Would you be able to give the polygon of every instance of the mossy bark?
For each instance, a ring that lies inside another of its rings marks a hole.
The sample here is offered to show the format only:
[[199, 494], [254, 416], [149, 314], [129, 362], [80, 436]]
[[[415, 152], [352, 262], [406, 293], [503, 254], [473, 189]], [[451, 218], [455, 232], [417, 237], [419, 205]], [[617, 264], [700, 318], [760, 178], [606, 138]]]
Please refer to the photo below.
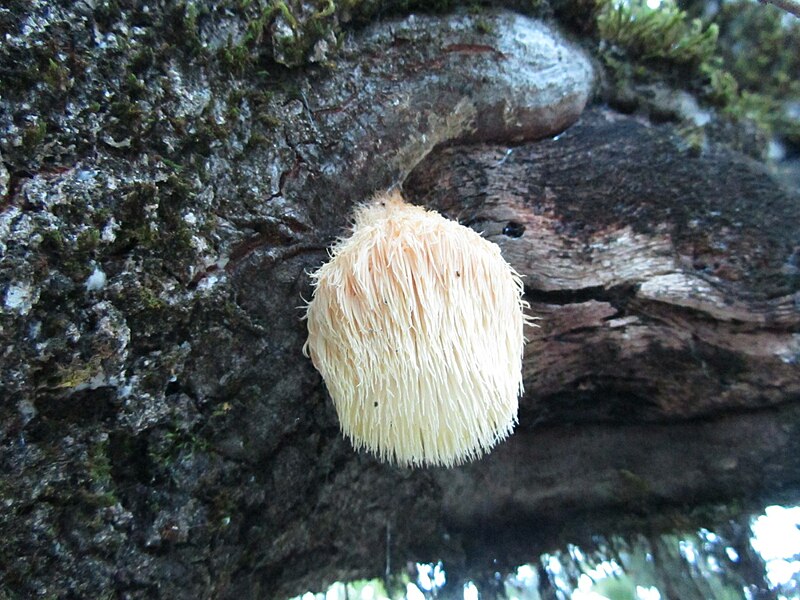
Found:
[[[568, 42], [559, 26], [505, 10], [386, 18], [373, 3], [269, 2], [109, 2], [13, 2], [1, 13], [0, 266], [2, 357], [0, 515], [0, 589], [10, 597], [279, 598], [335, 580], [398, 573], [405, 560], [450, 559], [454, 581], [496, 549], [515, 560], [514, 530], [532, 532], [540, 549], [563, 538], [588, 518], [636, 514], [692, 503], [761, 501], [780, 497], [797, 486], [798, 277], [796, 196], [775, 184], [765, 168], [721, 143], [715, 121], [706, 132], [583, 106], [607, 95], [592, 35]], [[320, 379], [300, 350], [306, 335], [300, 307], [311, 291], [307, 272], [326, 259], [326, 247], [347, 229], [352, 206], [391, 184], [403, 184], [411, 199], [438, 208], [496, 240], [516, 269], [527, 274], [526, 293], [542, 323], [528, 346], [519, 433], [484, 461], [454, 470], [401, 470], [350, 450]], [[685, 465], [675, 463], [674, 440], [687, 444]], [[659, 119], [680, 120], [682, 112], [661, 111]], [[292, 48], [276, 45], [282, 35], [298, 42]]]

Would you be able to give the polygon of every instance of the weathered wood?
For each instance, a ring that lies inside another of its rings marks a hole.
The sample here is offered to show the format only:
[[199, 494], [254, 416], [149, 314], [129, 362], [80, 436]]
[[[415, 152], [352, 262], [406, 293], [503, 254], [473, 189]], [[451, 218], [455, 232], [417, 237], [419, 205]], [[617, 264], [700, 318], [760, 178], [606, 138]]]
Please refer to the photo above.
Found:
[[563, 419], [562, 404], [568, 398], [571, 419], [591, 421], [611, 414], [623, 419], [658, 420], [704, 416], [735, 409], [759, 408], [800, 398], [800, 281], [799, 208], [796, 198], [770, 181], [760, 166], [721, 149], [696, 157], [682, 149], [679, 136], [668, 126], [652, 127], [603, 110], [585, 113], [580, 122], [555, 139], [514, 147], [481, 146], [444, 149], [418, 167], [406, 185], [411, 196], [475, 227], [496, 243], [525, 279], [532, 314], [542, 317], [541, 328], [530, 331], [525, 363], [527, 404], [539, 419]]

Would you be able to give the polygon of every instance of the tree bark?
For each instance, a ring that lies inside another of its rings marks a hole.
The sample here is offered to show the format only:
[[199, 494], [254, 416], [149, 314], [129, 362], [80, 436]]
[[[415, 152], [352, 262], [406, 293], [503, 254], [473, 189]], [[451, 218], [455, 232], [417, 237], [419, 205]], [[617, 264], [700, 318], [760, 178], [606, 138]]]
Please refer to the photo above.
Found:
[[[685, 506], [779, 500], [797, 492], [800, 475], [800, 315], [797, 193], [782, 189], [762, 166], [724, 147], [696, 148], [675, 128], [592, 106], [595, 66], [590, 56], [551, 25], [505, 11], [380, 21], [346, 37], [334, 64], [283, 71], [288, 55], [265, 56], [261, 36], [276, 44], [282, 16], [252, 13], [258, 2], [226, 8], [198, 1], [175, 9], [163, 6], [20, 3], [3, 15], [0, 194], [2, 382], [0, 462], [0, 582], [11, 597], [280, 598], [340, 580], [396, 574], [410, 561], [446, 560], [453, 581], [499, 559], [511, 566], [568, 539]], [[517, 433], [484, 460], [454, 469], [404, 470], [354, 452], [342, 437], [322, 381], [301, 351], [306, 335], [301, 306], [312, 290], [308, 273], [326, 259], [326, 248], [347, 229], [352, 206], [395, 183], [410, 197], [484, 233], [525, 278], [525, 293], [540, 327], [529, 331], [525, 357], [525, 388]]]

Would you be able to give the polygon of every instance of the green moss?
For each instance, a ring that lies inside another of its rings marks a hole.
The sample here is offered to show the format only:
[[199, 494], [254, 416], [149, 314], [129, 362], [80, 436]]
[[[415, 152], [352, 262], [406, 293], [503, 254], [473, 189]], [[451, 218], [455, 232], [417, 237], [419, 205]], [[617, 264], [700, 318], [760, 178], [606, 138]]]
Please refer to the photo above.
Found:
[[93, 253], [99, 245], [100, 239], [100, 232], [94, 228], [90, 228], [79, 232], [77, 239], [77, 246], [78, 252], [84, 255], [89, 255]]
[[210, 442], [198, 433], [173, 427], [174, 428], [153, 433], [153, 438], [148, 446], [148, 454], [154, 465], [165, 471], [165, 476], [169, 477], [172, 465], [183, 457], [209, 452], [211, 448]]
[[[75, 233], [67, 228], [45, 231], [42, 238], [41, 249], [47, 256], [47, 269], [56, 269], [70, 278], [76, 283], [82, 284], [89, 275], [92, 269], [92, 261], [97, 258], [101, 243], [99, 228], [108, 221], [97, 224], [94, 214], [88, 215], [89, 223], [77, 225], [81, 229]], [[83, 374], [69, 375], [67, 379], [83, 378]], [[78, 218], [72, 215], [68, 218]]]
[[108, 31], [122, 16], [122, 11], [117, 0], [101, 0], [95, 4], [93, 15], [95, 21], [99, 26], [101, 31]]
[[274, 99], [274, 95], [271, 91], [251, 91], [247, 93], [247, 97], [254, 110], [261, 111], [268, 107], [269, 103]]
[[53, 92], [64, 92], [69, 88], [70, 78], [70, 70], [65, 66], [61, 64], [52, 58], [49, 58], [42, 77], [43, 80]]
[[[256, 3], [249, 0], [239, 0], [235, 7], [244, 14], [250, 13], [245, 28], [245, 34], [239, 43], [230, 42], [218, 51], [217, 59], [232, 72], [240, 75], [255, 67], [262, 58], [267, 57], [291, 67], [304, 66], [312, 50], [319, 40], [334, 38], [339, 39], [341, 16], [346, 13], [350, 22], [360, 24], [368, 22], [376, 15], [406, 14], [414, 10], [432, 13], [441, 13], [452, 10], [463, 3], [456, 0], [396, 0], [387, 2], [374, 0], [318, 0], [310, 4], [317, 9], [310, 13], [307, 6], [283, 0], [273, 0], [253, 15]], [[512, 2], [513, 7], [527, 14], [541, 14], [547, 10], [548, 3], [544, 0]], [[492, 26], [485, 20], [476, 26], [481, 33], [492, 33]], [[492, 5], [489, 1], [474, 1], [467, 3], [472, 9]], [[279, 20], [289, 27], [276, 28], [272, 26]]]
[[42, 235], [42, 242], [41, 246], [44, 251], [49, 253], [58, 254], [63, 252], [65, 247], [65, 242], [61, 230], [57, 229], [45, 231]]
[[229, 40], [227, 45], [221, 48], [218, 53], [218, 59], [225, 68], [234, 75], [241, 76], [248, 70], [252, 63], [252, 57], [250, 51], [245, 43], [233, 45]]
[[241, 89], [235, 88], [229, 92], [227, 97], [227, 101], [229, 105], [239, 106], [243, 99], [247, 98], [247, 94]]
[[686, 14], [673, 4], [666, 2], [656, 9], [649, 8], [644, 0], [634, 0], [629, 4], [617, 3], [612, 0], [604, 0], [604, 5], [597, 18], [597, 28], [601, 39], [624, 50], [629, 57], [645, 61], [664, 61], [672, 64], [697, 66], [713, 58], [715, 52], [718, 33], [718, 27], [714, 24], [704, 27], [700, 19], [689, 19]]
[[228, 95], [226, 103], [227, 105], [225, 111], [226, 120], [237, 121], [241, 114], [242, 102], [246, 95], [241, 89], [233, 89]]
[[142, 133], [142, 126], [144, 118], [144, 111], [135, 103], [126, 98], [113, 102], [109, 108], [110, 115], [115, 119], [115, 124], [108, 130], [112, 138], [118, 141], [128, 138], [139, 141]]
[[191, 186], [176, 172], [169, 176], [166, 181], [157, 185], [150, 183], [142, 183], [133, 188], [124, 198], [119, 214], [121, 223], [112, 251], [118, 252], [125, 248], [129, 251], [138, 247], [149, 254], [165, 258], [178, 263], [184, 260], [189, 260], [192, 253], [191, 244], [191, 232], [182, 217], [182, 212], [193, 197]]
[[796, 119], [787, 118], [783, 101], [766, 94], [743, 91], [730, 103], [724, 107], [724, 113], [736, 120], [746, 119], [757, 125], [760, 129], [768, 134], [777, 135], [796, 145], [800, 145], [800, 122]]
[[741, 89], [741, 95], [732, 95], [732, 101], [727, 103], [727, 113], [738, 118], [749, 118], [771, 133], [777, 133], [796, 145], [800, 143], [800, 119], [790, 117], [787, 113], [787, 105], [800, 102], [800, 51], [800, 19], [785, 23], [783, 13], [772, 5], [752, 5], [746, 2], [736, 2], [722, 6], [718, 19], [721, 34], [719, 42], [720, 52], [724, 66], [733, 76]]
[[700, 66], [700, 71], [706, 79], [706, 84], [703, 90], [703, 97], [712, 104], [720, 107], [724, 107], [729, 105], [737, 99], [738, 91], [738, 84], [734, 76], [729, 72], [721, 68], [715, 63], [711, 64], [707, 63]]
[[145, 309], [152, 311], [160, 311], [167, 308], [167, 303], [153, 292], [150, 288], [143, 287], [139, 289], [140, 303]]
[[265, 113], [260, 113], [257, 117], [258, 122], [265, 126], [266, 128], [271, 129], [277, 128], [281, 124], [281, 120], [277, 117], [271, 114]]
[[258, 133], [253, 133], [249, 138], [247, 142], [245, 147], [248, 152], [264, 145], [268, 142], [267, 138], [263, 135]]
[[200, 37], [199, 20], [208, 10], [204, 7], [199, 7], [195, 2], [179, 2], [167, 11], [164, 21], [166, 28], [165, 34], [168, 40], [176, 47], [184, 51], [189, 57], [196, 58], [204, 54], [204, 49]]
[[483, 34], [492, 34], [496, 31], [494, 27], [488, 20], [478, 18], [475, 23], [475, 28], [478, 33]]
[[31, 154], [41, 145], [45, 138], [47, 133], [47, 126], [44, 120], [39, 119], [36, 123], [30, 124], [24, 129], [22, 136], [23, 147], [26, 153]]
[[700, 156], [707, 141], [705, 130], [701, 127], [688, 124], [678, 129], [680, 135], [683, 141], [685, 151], [691, 156]]
[[155, 55], [152, 49], [148, 46], [143, 46], [133, 57], [130, 64], [130, 67], [133, 73], [141, 75], [149, 69], [154, 63], [155, 59]]
[[90, 460], [89, 464], [90, 468], [89, 474], [92, 482], [99, 486], [107, 486], [111, 484], [111, 462], [108, 456], [108, 442], [104, 441], [97, 444], [90, 449]]
[[[246, 94], [254, 119], [266, 129], [270, 130], [278, 127], [282, 123], [281, 119], [272, 113], [272, 105], [273, 93], [266, 91], [252, 91]], [[257, 143], [266, 140], [265, 136], [261, 133], [255, 132], [251, 138], [251, 143]]]
[[770, 6], [758, 6], [743, 2], [723, 6], [716, 22], [705, 25], [699, 19], [691, 18], [670, 0], [655, 9], [648, 8], [644, 0], [635, 0], [630, 4], [619, 4], [612, 0], [600, 0], [596, 21], [596, 34], [600, 41], [599, 55], [613, 79], [612, 99], [616, 104], [634, 109], [637, 105], [636, 84], [665, 82], [675, 87], [686, 89], [702, 100], [720, 109], [721, 114], [735, 121], [749, 120], [767, 133], [777, 133], [793, 143], [800, 143], [800, 121], [787, 115], [788, 106], [800, 101], [800, 55], [796, 50], [800, 45], [800, 24], [784, 25], [780, 11]]
[[[298, 21], [283, 1], [278, 1], [265, 11], [265, 23], [269, 23], [275, 18], [282, 18], [289, 26], [292, 34], [286, 35], [272, 35], [272, 41], [273, 49], [276, 55], [276, 61], [279, 57], [281, 62], [290, 66], [303, 64], [306, 53], [314, 41], [301, 32]], [[320, 17], [313, 17], [308, 20], [307, 26], [317, 29], [315, 38], [322, 33], [318, 25]]]
[[279, 13], [289, 24], [293, 30], [297, 30], [299, 27], [298, 21], [292, 13], [284, 0], [275, 0], [270, 7], [265, 10], [265, 14], [269, 15], [265, 17], [267, 21], [272, 18], [272, 16]]
[[113, 217], [113, 213], [111, 209], [107, 207], [100, 207], [93, 212], [91, 216], [93, 224], [97, 227], [102, 229]]
[[179, 173], [183, 168], [183, 166], [165, 157], [161, 157], [161, 161], [168, 167], [174, 171]]
[[226, 401], [216, 406], [210, 417], [215, 418], [223, 417], [229, 414], [232, 408], [231, 403]]
[[147, 89], [143, 81], [138, 78], [134, 73], [130, 72], [126, 76], [123, 88], [123, 90], [127, 97], [133, 100], [138, 100], [147, 96]]
[[800, 51], [800, 22], [783, 23], [783, 13], [772, 5], [753, 5], [748, 2], [725, 4], [717, 18], [722, 31], [720, 39], [720, 52], [725, 61], [725, 65], [734, 75], [744, 90], [769, 93], [775, 96], [795, 95], [800, 92]]
[[98, 508], [108, 506], [112, 506], [119, 501], [113, 490], [114, 482], [111, 476], [111, 460], [108, 455], [108, 439], [93, 445], [89, 449], [89, 459], [87, 464], [89, 481], [89, 489], [80, 489], [83, 502], [90, 507]]
[[[317, 3], [318, 10], [304, 19], [295, 14], [289, 4], [283, 0], [273, 0], [246, 23], [244, 36], [239, 44], [229, 43], [217, 54], [220, 61], [234, 73], [240, 74], [255, 66], [266, 47], [271, 58], [289, 66], [299, 66], [305, 63], [306, 56], [317, 41], [328, 36], [331, 32], [336, 33], [337, 22], [336, 15], [342, 6], [331, 0], [323, 0]], [[278, 33], [271, 26], [278, 20], [283, 21], [288, 27], [289, 33]], [[239, 9], [245, 12], [252, 8], [252, 2], [239, 2]]]
[[87, 363], [79, 362], [58, 368], [52, 380], [52, 387], [58, 389], [70, 389], [81, 385], [86, 384], [99, 374], [103, 372], [103, 369], [99, 359], [93, 359]]
[[324, 8], [315, 14], [313, 18], [320, 19], [324, 19], [333, 15], [336, 9], [336, 6], [333, 0], [326, 0], [322, 3], [324, 4]]

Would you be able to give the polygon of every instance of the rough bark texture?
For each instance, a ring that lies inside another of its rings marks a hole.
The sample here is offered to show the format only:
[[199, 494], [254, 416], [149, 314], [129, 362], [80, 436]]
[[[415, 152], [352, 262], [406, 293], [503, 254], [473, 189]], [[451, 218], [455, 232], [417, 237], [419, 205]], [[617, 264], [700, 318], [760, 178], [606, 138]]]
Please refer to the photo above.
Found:
[[[720, 147], [695, 152], [670, 125], [654, 126], [595, 107], [578, 119], [592, 90], [592, 61], [551, 26], [506, 12], [384, 21], [349, 37], [332, 65], [287, 73], [259, 55], [241, 73], [227, 55], [248, 26], [232, 10], [208, 7], [201, 22], [160, 6], [127, 8], [33, 2], [3, 13], [3, 63], [0, 282], [3, 290], [0, 515], [0, 584], [6, 597], [278, 598], [340, 579], [379, 576], [409, 560], [449, 559], [454, 578], [489, 555], [522, 561], [591, 518], [703, 502], [778, 498], [800, 484], [798, 202], [755, 163]], [[321, 380], [300, 353], [305, 334], [299, 307], [310, 292], [307, 271], [324, 261], [326, 245], [345, 231], [352, 204], [393, 183], [403, 183], [410, 199], [437, 207], [495, 240], [526, 279], [527, 293], [542, 328], [530, 331], [519, 432], [485, 460], [456, 470], [400, 470], [354, 453], [342, 438]], [[520, 532], [532, 533], [521, 553]]]

